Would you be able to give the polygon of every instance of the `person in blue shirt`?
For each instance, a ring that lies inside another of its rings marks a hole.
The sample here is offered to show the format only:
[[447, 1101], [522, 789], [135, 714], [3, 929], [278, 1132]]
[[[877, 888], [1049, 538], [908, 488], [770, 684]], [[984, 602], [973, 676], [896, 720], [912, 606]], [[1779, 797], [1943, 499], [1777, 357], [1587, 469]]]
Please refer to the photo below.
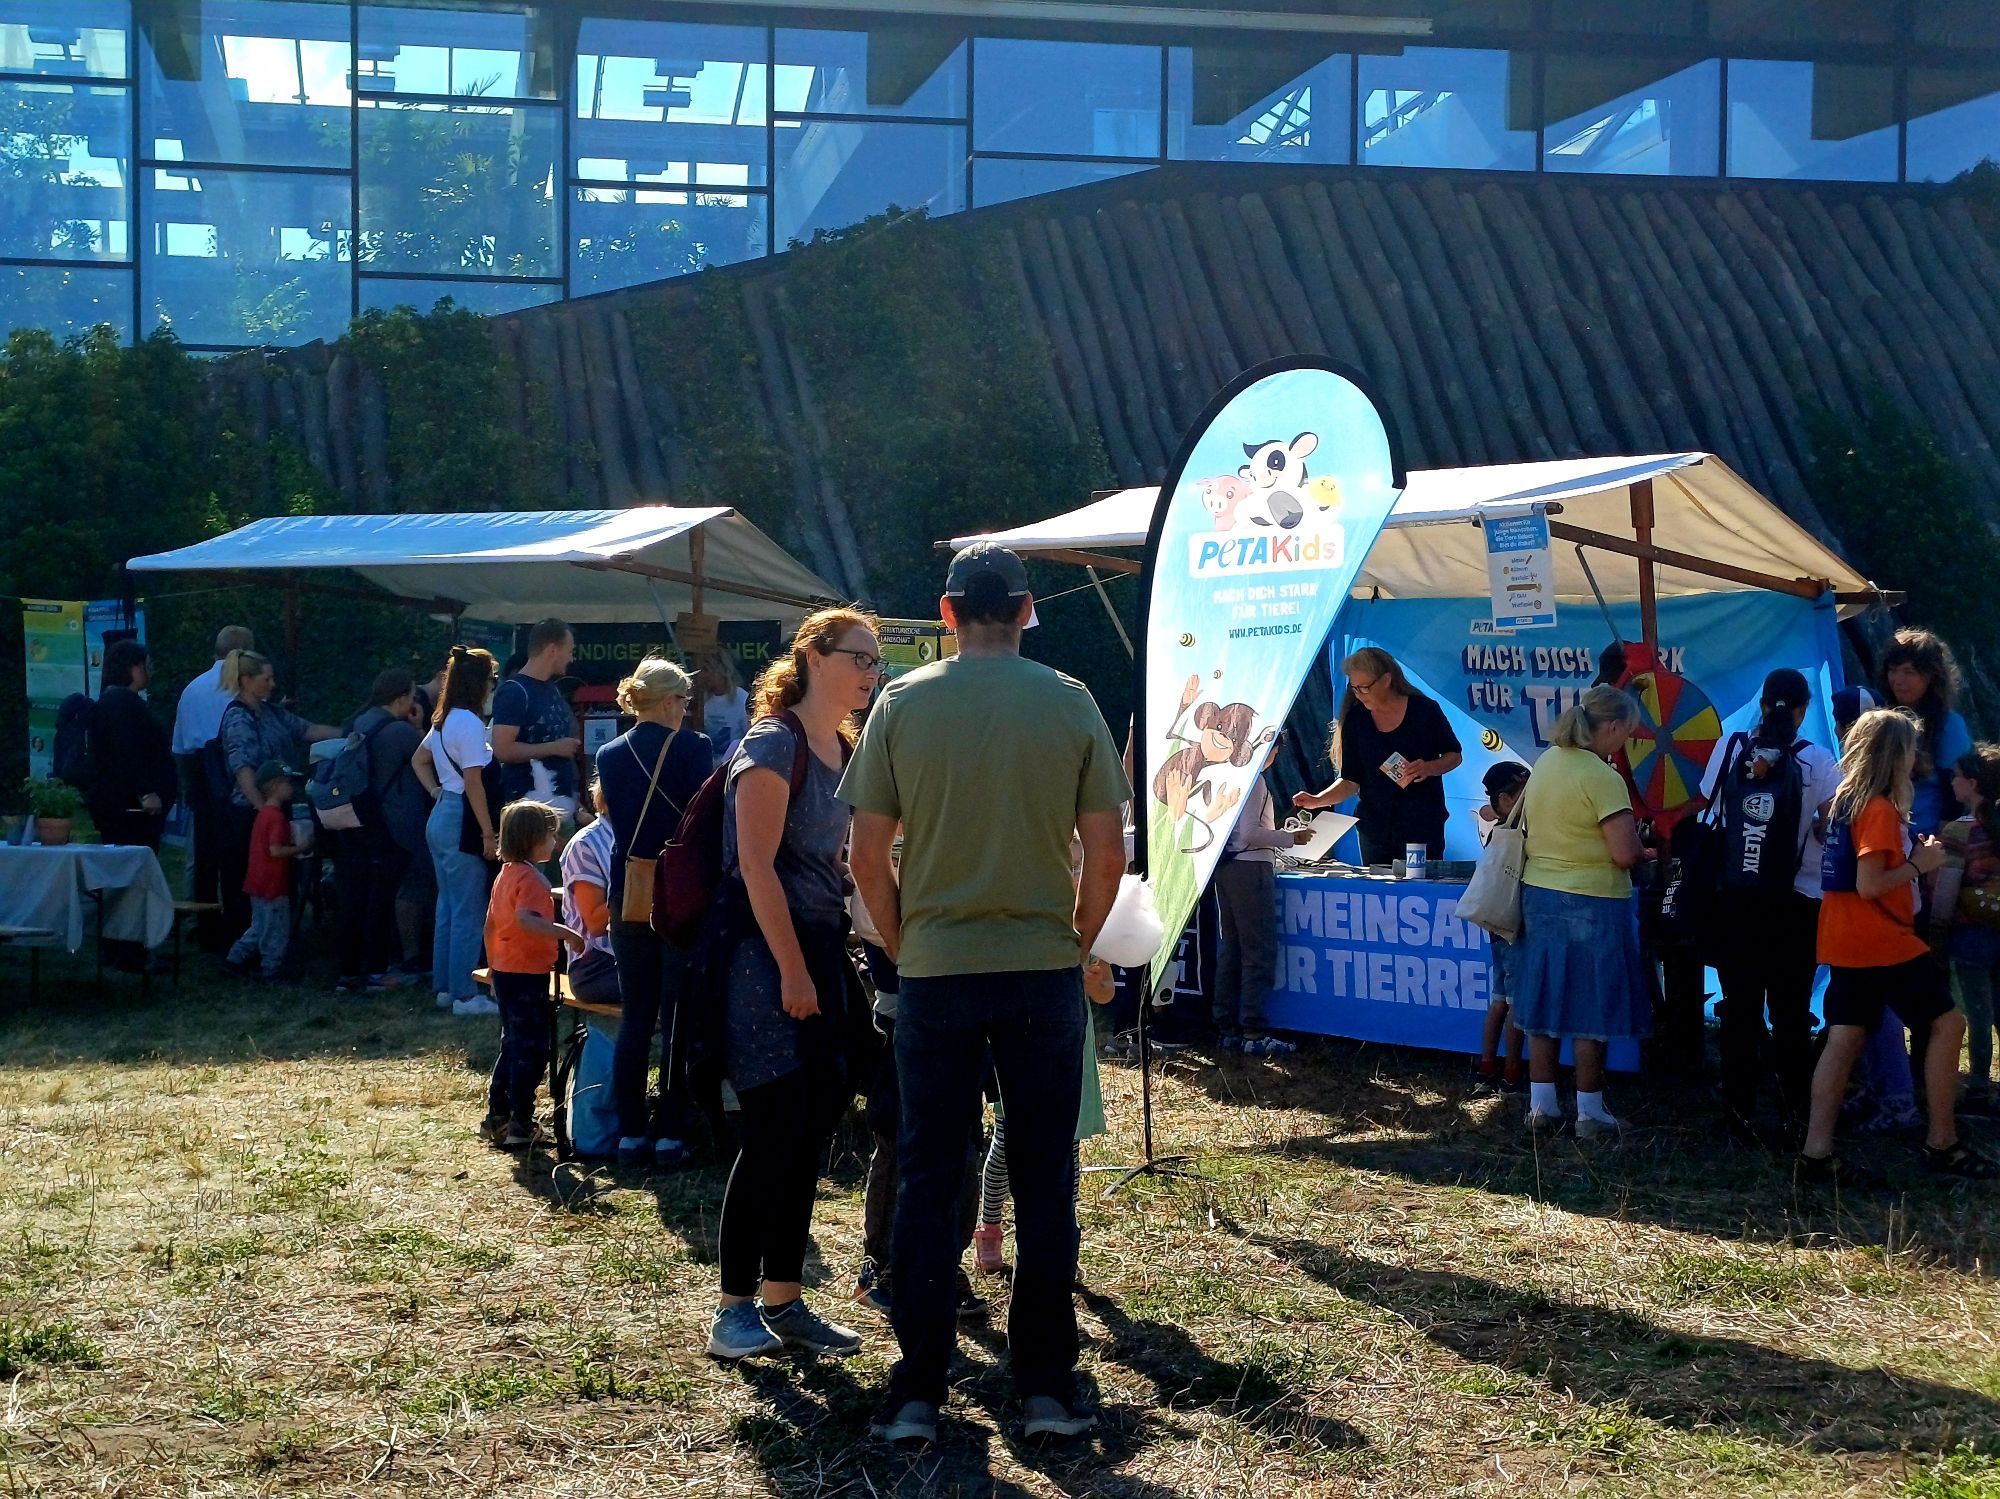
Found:
[[1882, 693], [1888, 703], [1913, 715], [1919, 723], [1919, 748], [1909, 822], [1913, 833], [1934, 834], [1960, 811], [1950, 791], [1952, 767], [1974, 747], [1967, 725], [1954, 706], [1960, 687], [1960, 674], [1949, 646], [1933, 632], [1908, 626], [1898, 630], [1882, 661]]
[[575, 656], [574, 634], [564, 621], [547, 618], [533, 627], [528, 638], [526, 662], [503, 682], [493, 698], [489, 733], [493, 758], [501, 767], [500, 786], [502, 806], [533, 795], [553, 806], [568, 820], [577, 817], [579, 779], [577, 759], [581, 744], [574, 715], [558, 684]]

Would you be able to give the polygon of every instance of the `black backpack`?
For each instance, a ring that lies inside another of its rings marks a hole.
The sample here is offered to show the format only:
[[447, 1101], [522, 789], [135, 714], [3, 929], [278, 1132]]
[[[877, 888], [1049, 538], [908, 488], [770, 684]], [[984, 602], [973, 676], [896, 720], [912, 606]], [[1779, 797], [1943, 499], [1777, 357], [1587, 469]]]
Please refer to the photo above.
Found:
[[97, 754], [94, 739], [94, 721], [97, 703], [85, 693], [79, 692], [67, 696], [59, 706], [56, 718], [52, 770], [54, 776], [79, 791], [88, 791], [97, 779]]
[[[1805, 833], [1805, 775], [1799, 756], [1805, 742], [1801, 740], [1781, 749], [1744, 747], [1718, 778], [1716, 797], [1723, 834], [1718, 872], [1719, 887], [1726, 891], [1784, 890], [1791, 887], [1800, 865]], [[1761, 776], [1753, 773], [1761, 763], [1766, 766]]]

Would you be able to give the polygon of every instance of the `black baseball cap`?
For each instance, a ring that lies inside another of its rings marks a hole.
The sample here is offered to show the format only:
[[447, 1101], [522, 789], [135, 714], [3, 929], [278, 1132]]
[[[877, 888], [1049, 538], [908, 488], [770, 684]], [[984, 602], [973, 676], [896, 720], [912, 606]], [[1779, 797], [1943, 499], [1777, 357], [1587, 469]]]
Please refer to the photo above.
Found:
[[1482, 776], [1482, 786], [1489, 797], [1513, 790], [1530, 776], [1530, 768], [1518, 762], [1504, 761], [1490, 766]]
[[961, 550], [953, 557], [948, 571], [945, 590], [945, 597], [963, 598], [976, 580], [989, 575], [996, 577], [1003, 583], [1009, 598], [1024, 598], [1031, 592], [1025, 569], [1020, 559], [1014, 552], [994, 542], [977, 542]]
[[1794, 709], [1806, 707], [1811, 701], [1810, 687], [1803, 673], [1791, 668], [1779, 668], [1770, 672], [1763, 683], [1762, 702], [1769, 707]]

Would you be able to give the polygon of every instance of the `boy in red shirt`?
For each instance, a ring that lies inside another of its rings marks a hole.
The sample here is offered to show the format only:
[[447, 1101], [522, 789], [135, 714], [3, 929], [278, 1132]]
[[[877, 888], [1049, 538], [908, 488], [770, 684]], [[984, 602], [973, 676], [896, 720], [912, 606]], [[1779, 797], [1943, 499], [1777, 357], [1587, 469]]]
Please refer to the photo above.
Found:
[[254, 819], [243, 891], [250, 898], [251, 925], [230, 949], [223, 966], [238, 975], [248, 974], [251, 956], [260, 954], [262, 977], [277, 979], [286, 956], [290, 927], [290, 862], [299, 852], [291, 837], [288, 807], [293, 795], [292, 775], [280, 761], [270, 760], [257, 767], [256, 782], [263, 802]]

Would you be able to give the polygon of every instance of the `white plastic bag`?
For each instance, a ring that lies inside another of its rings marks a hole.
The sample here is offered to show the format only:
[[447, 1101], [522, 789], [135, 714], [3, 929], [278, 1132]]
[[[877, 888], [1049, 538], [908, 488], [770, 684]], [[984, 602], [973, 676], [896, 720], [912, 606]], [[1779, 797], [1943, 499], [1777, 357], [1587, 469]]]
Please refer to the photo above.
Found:
[[1164, 924], [1158, 912], [1150, 886], [1136, 875], [1128, 873], [1123, 876], [1111, 911], [1092, 949], [1092, 955], [1119, 967], [1138, 967], [1150, 964], [1158, 953], [1165, 938]]

